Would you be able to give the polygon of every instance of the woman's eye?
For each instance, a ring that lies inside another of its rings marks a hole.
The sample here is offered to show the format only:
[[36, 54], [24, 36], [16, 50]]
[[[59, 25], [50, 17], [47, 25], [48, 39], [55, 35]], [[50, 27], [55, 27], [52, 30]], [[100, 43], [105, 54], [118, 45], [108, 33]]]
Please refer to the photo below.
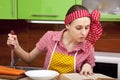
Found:
[[85, 27], [85, 29], [89, 29], [89, 27]]
[[91, 27], [87, 26], [86, 25], [85, 29], [89, 29]]
[[80, 27], [76, 27], [77, 30], [81, 30], [83, 28]]
[[76, 30], [79, 30], [83, 29], [87, 30], [91, 27], [87, 26], [76, 26]]

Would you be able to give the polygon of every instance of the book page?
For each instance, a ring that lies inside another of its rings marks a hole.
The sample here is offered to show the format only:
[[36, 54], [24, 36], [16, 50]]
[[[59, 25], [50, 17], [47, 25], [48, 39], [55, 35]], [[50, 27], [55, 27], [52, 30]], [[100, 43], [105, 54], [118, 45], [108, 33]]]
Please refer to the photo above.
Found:
[[61, 76], [60, 80], [62, 80], [64, 78], [66, 80], [117, 80], [113, 78], [102, 74], [95, 73], [95, 74], [90, 76], [88, 75], [89, 76], [81, 75], [78, 73], [69, 73], [67, 74], [61, 74]]

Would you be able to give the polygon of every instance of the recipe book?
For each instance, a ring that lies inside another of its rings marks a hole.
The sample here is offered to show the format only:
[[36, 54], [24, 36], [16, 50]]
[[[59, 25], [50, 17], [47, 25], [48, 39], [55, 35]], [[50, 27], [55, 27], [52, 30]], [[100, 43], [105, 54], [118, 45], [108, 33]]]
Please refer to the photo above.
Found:
[[90, 76], [81, 75], [78, 73], [68, 73], [66, 74], [61, 74], [59, 78], [59, 80], [116, 80], [116, 79], [102, 74], [97, 73], [93, 73], [95, 74]]

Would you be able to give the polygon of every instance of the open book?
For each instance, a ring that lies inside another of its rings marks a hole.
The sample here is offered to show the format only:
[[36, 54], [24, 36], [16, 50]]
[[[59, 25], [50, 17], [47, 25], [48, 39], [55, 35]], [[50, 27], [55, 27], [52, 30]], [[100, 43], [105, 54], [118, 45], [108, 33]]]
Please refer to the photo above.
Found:
[[95, 75], [89, 76], [80, 75], [79, 73], [69, 73], [67, 74], [61, 74], [59, 78], [59, 80], [117, 80], [113, 78], [102, 74], [96, 73], [93, 74]]

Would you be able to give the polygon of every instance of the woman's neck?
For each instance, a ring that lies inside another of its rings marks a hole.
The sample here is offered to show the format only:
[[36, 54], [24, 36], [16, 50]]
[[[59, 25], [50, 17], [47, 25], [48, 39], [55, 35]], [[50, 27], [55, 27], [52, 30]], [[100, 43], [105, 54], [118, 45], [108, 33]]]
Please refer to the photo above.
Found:
[[74, 49], [73, 48], [77, 45], [81, 43], [79, 43], [75, 42], [70, 36], [68, 33], [68, 31], [65, 31], [63, 34], [62, 41], [65, 46], [69, 52], [70, 51]]

